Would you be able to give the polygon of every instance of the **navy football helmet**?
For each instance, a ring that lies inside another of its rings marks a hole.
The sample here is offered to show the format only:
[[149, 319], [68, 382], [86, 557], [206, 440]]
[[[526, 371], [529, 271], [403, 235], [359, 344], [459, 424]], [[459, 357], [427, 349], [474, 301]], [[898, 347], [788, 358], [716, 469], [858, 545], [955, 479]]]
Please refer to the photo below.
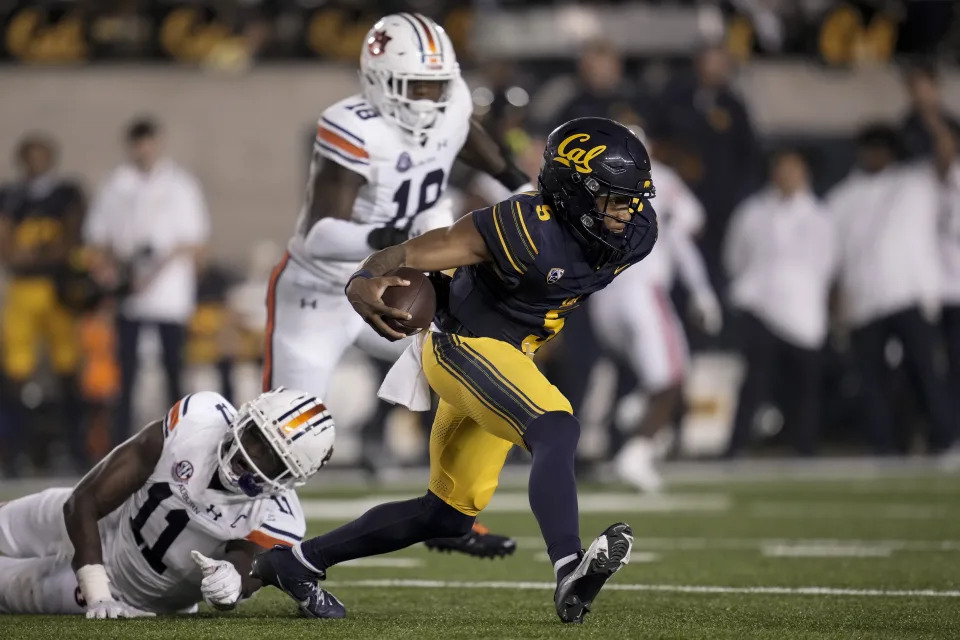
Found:
[[[628, 248], [633, 233], [655, 224], [652, 209], [644, 210], [644, 201], [655, 196], [649, 155], [640, 139], [624, 125], [606, 118], [586, 117], [572, 120], [555, 129], [548, 137], [538, 180], [541, 193], [551, 200], [559, 218], [568, 224], [589, 255], [598, 266], [617, 260]], [[632, 217], [621, 232], [613, 232], [605, 226], [604, 219], [612, 216], [606, 212], [621, 203], [627, 205]]]

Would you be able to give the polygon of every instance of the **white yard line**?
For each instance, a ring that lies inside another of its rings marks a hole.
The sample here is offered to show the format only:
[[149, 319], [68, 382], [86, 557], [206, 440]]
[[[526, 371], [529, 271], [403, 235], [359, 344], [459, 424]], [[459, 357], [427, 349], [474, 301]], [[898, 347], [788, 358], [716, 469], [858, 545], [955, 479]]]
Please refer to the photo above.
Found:
[[[742, 587], [720, 586], [681, 585], [630, 584], [611, 583], [605, 586], [604, 590], [619, 591], [690, 593], [711, 594], [786, 595], [794, 596], [799, 595], [850, 597], [904, 597], [927, 598], [960, 598], [960, 590], [905, 590], [861, 589], [822, 587]], [[475, 589], [500, 589], [553, 591], [557, 584], [550, 582], [521, 582], [499, 581], [477, 582], [425, 580], [361, 580], [357, 581], [332, 581], [324, 583], [324, 587], [337, 588], [355, 587], [360, 588]]]
[[[582, 493], [579, 498], [580, 513], [647, 513], [698, 514], [721, 513], [727, 511], [731, 504], [729, 496], [722, 494], [641, 495], [623, 492]], [[301, 499], [304, 513], [308, 520], [339, 520], [357, 517], [369, 509], [381, 503], [396, 500], [396, 496], [381, 495], [350, 499]], [[528, 513], [530, 509], [528, 493], [502, 492], [495, 495], [484, 513]]]
[[[829, 547], [856, 546], [883, 548], [892, 551], [925, 552], [960, 552], [960, 540], [934, 540], [928, 541], [893, 539], [855, 539], [781, 538], [749, 538], [663, 537], [634, 537], [634, 550], [669, 551], [754, 551], [777, 545], [816, 545]], [[544, 541], [538, 536], [520, 536], [515, 538], [520, 549], [536, 549], [544, 547]]]
[[853, 518], [907, 520], [929, 520], [942, 519], [951, 513], [946, 506], [906, 504], [881, 504], [871, 505], [867, 504], [853, 505], [841, 503], [814, 502], [781, 503], [773, 502], [754, 502], [749, 505], [749, 515], [753, 517], [766, 518], [833, 519], [847, 520]]
[[339, 566], [358, 568], [419, 568], [424, 566], [424, 561], [416, 558], [395, 558], [385, 557], [383, 558], [361, 558], [347, 561], [339, 564]]
[[890, 556], [893, 552], [892, 548], [875, 545], [841, 544], [775, 544], [762, 547], [761, 552], [763, 556], [781, 558], [835, 558], [839, 557], [852, 558], [885, 558]]

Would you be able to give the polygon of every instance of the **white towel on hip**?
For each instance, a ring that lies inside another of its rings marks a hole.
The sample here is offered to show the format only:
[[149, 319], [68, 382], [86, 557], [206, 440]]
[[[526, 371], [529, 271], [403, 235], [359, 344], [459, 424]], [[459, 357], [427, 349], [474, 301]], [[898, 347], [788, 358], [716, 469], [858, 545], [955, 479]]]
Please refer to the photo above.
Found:
[[[403, 405], [412, 411], [429, 411], [431, 407], [431, 397], [430, 388], [423, 370], [421, 358], [422, 349], [427, 336], [428, 331], [421, 331], [416, 338], [404, 351], [388, 372], [378, 392], [378, 397], [390, 403]], [[433, 325], [430, 330], [436, 330]]]

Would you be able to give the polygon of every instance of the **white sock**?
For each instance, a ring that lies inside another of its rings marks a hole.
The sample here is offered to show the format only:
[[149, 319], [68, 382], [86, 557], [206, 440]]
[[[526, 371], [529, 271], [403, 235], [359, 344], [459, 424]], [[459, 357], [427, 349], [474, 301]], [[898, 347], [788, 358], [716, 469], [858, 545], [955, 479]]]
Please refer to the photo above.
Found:
[[577, 560], [579, 554], [572, 554], [562, 558], [557, 561], [554, 565], [555, 578], [558, 578], [559, 572], [560, 569], [568, 564]]
[[295, 558], [303, 565], [308, 569], [318, 574], [323, 574], [324, 572], [318, 569], [309, 562], [305, 557], [302, 552], [301, 543], [296, 543], [292, 548], [292, 552]]

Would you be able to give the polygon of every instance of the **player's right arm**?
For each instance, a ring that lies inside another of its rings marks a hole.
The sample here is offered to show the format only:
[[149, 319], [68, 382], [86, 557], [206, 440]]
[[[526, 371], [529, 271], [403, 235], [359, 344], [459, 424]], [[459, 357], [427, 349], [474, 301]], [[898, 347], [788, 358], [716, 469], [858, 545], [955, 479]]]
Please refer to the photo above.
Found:
[[516, 285], [535, 261], [542, 243], [542, 225], [551, 218], [550, 208], [523, 194], [467, 215], [450, 227], [431, 231], [401, 244], [373, 254], [364, 262], [347, 287], [348, 298], [355, 309], [379, 334], [393, 341], [406, 337], [387, 326], [382, 317], [409, 319], [409, 314], [386, 306], [380, 298], [389, 286], [405, 286], [409, 283], [397, 277], [384, 277], [393, 269], [403, 266], [426, 272], [443, 271], [485, 262], [492, 262], [498, 275], [508, 287]]
[[15, 234], [16, 228], [16, 223], [7, 207], [7, 194], [4, 189], [0, 188], [0, 266], [13, 267], [28, 266], [35, 256], [35, 250], [17, 246]]
[[362, 120], [355, 113], [336, 106], [327, 110], [318, 123], [310, 181], [307, 193], [306, 218], [301, 228], [304, 247], [311, 257], [319, 259], [354, 261], [362, 260], [373, 251], [398, 244], [406, 239], [406, 233], [394, 228], [359, 223], [352, 220], [355, 203], [361, 188], [371, 180], [370, 154], [366, 148], [364, 140], [355, 132], [367, 133], [361, 127]]
[[383, 316], [401, 319], [411, 319], [409, 314], [387, 306], [381, 301], [381, 296], [389, 286], [407, 286], [409, 282], [395, 276], [385, 277], [386, 273], [403, 266], [410, 267], [424, 272], [441, 271], [480, 263], [491, 259], [491, 255], [483, 238], [473, 221], [473, 214], [467, 214], [450, 227], [432, 230], [398, 245], [373, 253], [362, 264], [359, 273], [367, 277], [353, 277], [346, 288], [347, 297], [355, 309], [380, 335], [393, 340], [404, 339], [405, 335], [390, 328], [383, 320]]
[[81, 591], [88, 604], [88, 617], [128, 617], [143, 613], [114, 601], [109, 590], [103, 564], [102, 544], [98, 527], [99, 520], [118, 508], [132, 495], [146, 483], [162, 453], [164, 437], [162, 420], [152, 423], [114, 450], [83, 477], [64, 506], [64, 518], [68, 536], [74, 547], [73, 567], [76, 571]]
[[3, 189], [0, 189], [0, 265], [9, 267], [13, 265], [14, 259], [14, 224], [12, 219], [5, 209]]

